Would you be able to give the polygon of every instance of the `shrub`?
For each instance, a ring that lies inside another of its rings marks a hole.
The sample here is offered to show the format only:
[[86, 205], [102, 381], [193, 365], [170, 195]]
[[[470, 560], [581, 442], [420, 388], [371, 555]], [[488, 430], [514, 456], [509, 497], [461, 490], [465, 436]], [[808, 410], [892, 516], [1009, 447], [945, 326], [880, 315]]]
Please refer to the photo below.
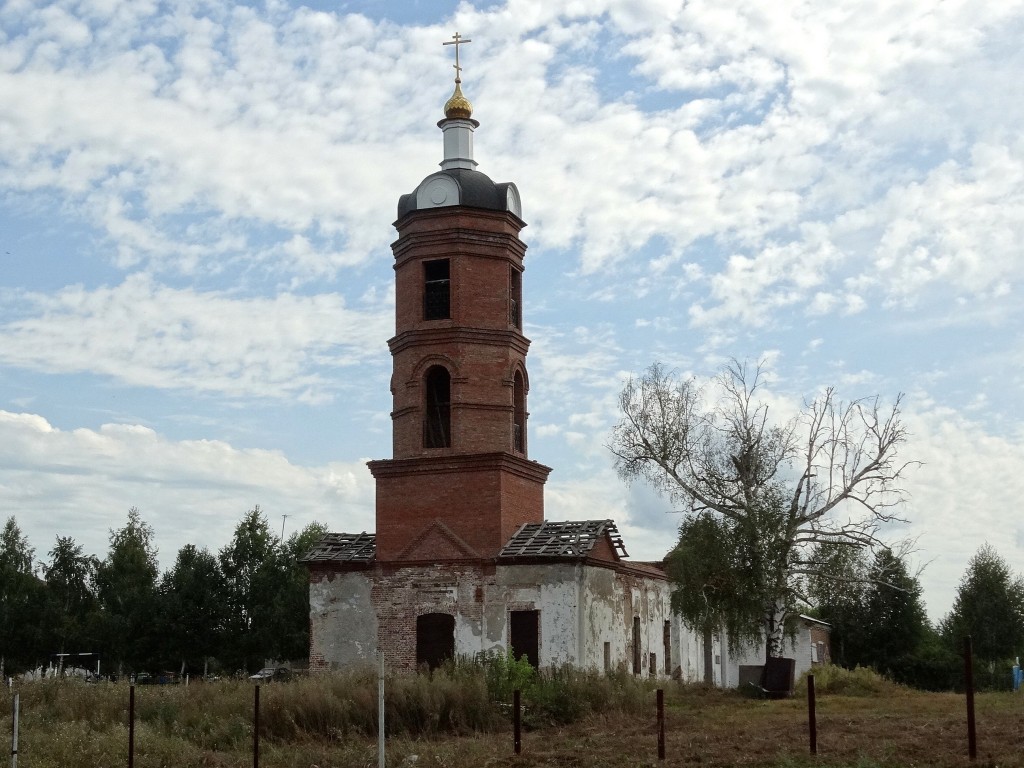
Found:
[[858, 666], [851, 670], [836, 665], [820, 665], [802, 675], [796, 686], [796, 694], [806, 696], [808, 674], [814, 674], [816, 695], [873, 696], [883, 694], [890, 694], [898, 690], [898, 686], [872, 669]]

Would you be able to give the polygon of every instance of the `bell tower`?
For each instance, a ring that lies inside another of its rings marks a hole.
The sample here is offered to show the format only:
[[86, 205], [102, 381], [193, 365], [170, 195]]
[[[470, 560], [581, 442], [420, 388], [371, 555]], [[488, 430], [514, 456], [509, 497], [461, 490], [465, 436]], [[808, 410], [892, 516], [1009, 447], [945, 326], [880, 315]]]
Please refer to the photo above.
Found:
[[524, 224], [519, 194], [513, 183], [495, 183], [477, 169], [473, 154], [473, 133], [480, 123], [472, 118], [472, 105], [462, 92], [458, 48], [467, 41], [456, 34], [455, 88], [438, 125], [444, 137], [441, 170], [426, 177], [413, 192], [400, 197], [393, 250], [396, 287], [396, 331], [388, 343], [393, 359], [392, 390], [393, 458], [368, 463], [376, 482], [376, 558], [381, 564], [493, 558], [523, 523], [543, 523], [543, 486], [551, 469], [528, 459], [527, 398], [529, 387], [526, 359], [530, 342], [523, 334], [522, 276], [526, 245], [518, 238]]

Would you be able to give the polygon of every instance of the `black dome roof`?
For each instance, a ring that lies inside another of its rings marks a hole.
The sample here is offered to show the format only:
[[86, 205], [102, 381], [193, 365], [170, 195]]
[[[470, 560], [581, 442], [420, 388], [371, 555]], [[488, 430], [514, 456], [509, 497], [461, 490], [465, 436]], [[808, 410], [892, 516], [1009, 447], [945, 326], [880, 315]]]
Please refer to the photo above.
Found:
[[[398, 205], [398, 219], [414, 211], [438, 207], [434, 205], [425, 205], [418, 203], [420, 191], [433, 180], [445, 177], [454, 181], [459, 193], [457, 202], [447, 204], [499, 211], [510, 211], [519, 216], [519, 211], [509, 205], [509, 187], [516, 188], [510, 183], [495, 183], [484, 173], [469, 169], [456, 168], [440, 171], [425, 178], [413, 192], [401, 196]], [[518, 192], [514, 196], [518, 201]]]

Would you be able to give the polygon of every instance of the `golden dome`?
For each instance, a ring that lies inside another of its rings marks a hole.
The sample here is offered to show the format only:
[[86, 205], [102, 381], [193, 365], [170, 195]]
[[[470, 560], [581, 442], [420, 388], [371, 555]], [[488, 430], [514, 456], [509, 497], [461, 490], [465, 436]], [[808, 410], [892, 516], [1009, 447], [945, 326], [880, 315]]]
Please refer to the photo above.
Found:
[[462, 118], [467, 119], [471, 117], [472, 113], [472, 104], [464, 95], [461, 90], [460, 80], [456, 80], [454, 93], [445, 104], [444, 111], [447, 119]]

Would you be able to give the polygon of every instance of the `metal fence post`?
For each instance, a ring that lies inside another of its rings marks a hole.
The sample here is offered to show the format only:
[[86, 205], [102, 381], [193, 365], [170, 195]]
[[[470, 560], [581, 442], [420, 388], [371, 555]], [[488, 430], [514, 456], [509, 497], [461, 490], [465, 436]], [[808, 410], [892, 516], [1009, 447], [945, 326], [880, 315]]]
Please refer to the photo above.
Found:
[[972, 639], [969, 634], [965, 639], [964, 647], [965, 680], [967, 711], [968, 745], [969, 760], [975, 760], [977, 752], [974, 696]]
[[516, 689], [513, 693], [514, 748], [514, 753], [517, 755], [521, 754], [521, 697], [520, 690]]
[[129, 722], [128, 745], [128, 768], [134, 768], [134, 747], [135, 713], [135, 684], [129, 685]]
[[253, 764], [254, 768], [259, 768], [259, 738], [260, 716], [260, 685], [256, 683], [254, 690], [253, 751]]
[[20, 712], [20, 693], [15, 693], [13, 698], [12, 725], [12, 740], [11, 763], [11, 768], [17, 768], [18, 756], [19, 710]]
[[658, 760], [665, 760], [665, 726], [664, 703], [664, 689], [657, 689], [656, 693], [657, 709], [658, 750]]
[[386, 728], [385, 719], [385, 657], [382, 649], [379, 653], [378, 688], [378, 768], [385, 768], [386, 763], [385, 742], [385, 732]]
[[813, 674], [808, 674], [807, 679], [808, 705], [809, 739], [810, 741], [810, 752], [813, 756], [817, 754], [816, 708], [815, 686]]

